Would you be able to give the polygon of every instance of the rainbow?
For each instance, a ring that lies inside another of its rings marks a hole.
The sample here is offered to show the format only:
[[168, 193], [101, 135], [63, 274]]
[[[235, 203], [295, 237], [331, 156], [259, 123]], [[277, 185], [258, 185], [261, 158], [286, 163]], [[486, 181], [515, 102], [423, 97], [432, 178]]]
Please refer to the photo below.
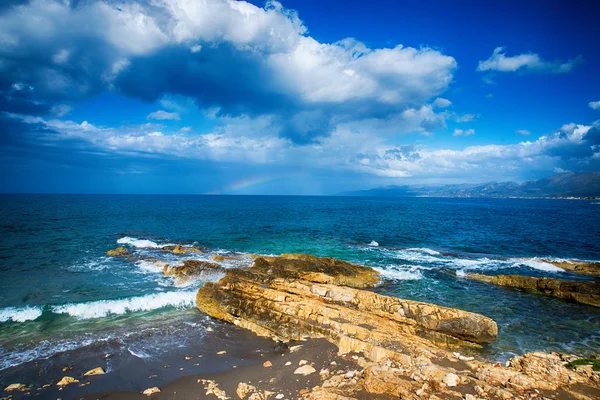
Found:
[[229, 184], [223, 187], [206, 193], [207, 194], [215, 195], [220, 194], [234, 194], [239, 191], [264, 184], [281, 178], [280, 176], [272, 175], [266, 175], [264, 176], [252, 177], [243, 179]]

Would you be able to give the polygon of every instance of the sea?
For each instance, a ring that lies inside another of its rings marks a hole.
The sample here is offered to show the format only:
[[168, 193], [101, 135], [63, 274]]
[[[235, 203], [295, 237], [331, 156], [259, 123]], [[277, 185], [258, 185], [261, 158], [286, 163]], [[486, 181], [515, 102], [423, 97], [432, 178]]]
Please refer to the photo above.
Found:
[[[153, 368], [160, 371], [168, 357], [206, 354], [207, 359], [221, 346], [270, 346], [265, 342], [252, 342], [254, 336], [208, 318], [195, 308], [195, 293], [206, 280], [217, 281], [219, 274], [179, 284], [146, 258], [158, 258], [175, 265], [188, 258], [212, 261], [211, 255], [242, 254], [239, 260], [219, 261], [228, 269], [252, 264], [251, 254], [305, 253], [336, 258], [376, 268], [381, 274], [381, 283], [373, 290], [381, 294], [457, 308], [489, 316], [499, 324], [499, 339], [473, 354], [478, 358], [499, 362], [529, 351], [555, 351], [586, 355], [600, 352], [600, 309], [469, 280], [466, 273], [515, 274], [584, 280], [592, 278], [562, 270], [542, 259], [600, 260], [600, 206], [597, 202], [553, 199], [491, 199], [370, 197], [166, 195], [0, 195], [0, 381], [6, 385], [18, 378], [32, 380], [51, 370], [56, 376], [77, 364], [118, 372], [122, 389], [137, 389], [135, 370], [144, 375]], [[171, 379], [181, 374], [225, 368], [222, 360], [161, 373], [160, 379]], [[160, 248], [175, 244], [202, 249], [202, 254], [174, 255]], [[105, 256], [107, 251], [119, 246], [125, 246], [139, 261]], [[245, 358], [233, 355], [228, 362], [242, 364]]]

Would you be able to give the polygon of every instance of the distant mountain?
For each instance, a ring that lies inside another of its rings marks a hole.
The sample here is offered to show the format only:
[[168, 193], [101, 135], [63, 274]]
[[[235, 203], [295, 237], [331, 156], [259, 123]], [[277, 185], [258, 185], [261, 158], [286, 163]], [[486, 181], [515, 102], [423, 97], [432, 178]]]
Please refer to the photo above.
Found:
[[390, 186], [358, 191], [340, 193], [340, 195], [353, 196], [394, 196], [409, 197], [426, 196], [449, 197], [600, 197], [600, 172], [591, 172], [577, 173], [567, 172], [554, 175], [538, 180], [530, 181], [519, 184], [515, 182], [491, 182], [480, 184], [460, 184], [425, 186]]

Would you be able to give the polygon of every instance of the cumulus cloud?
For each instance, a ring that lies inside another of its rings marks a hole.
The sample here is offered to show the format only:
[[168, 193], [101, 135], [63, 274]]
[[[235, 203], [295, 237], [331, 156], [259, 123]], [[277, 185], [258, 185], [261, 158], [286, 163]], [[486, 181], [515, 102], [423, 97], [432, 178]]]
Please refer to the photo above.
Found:
[[503, 47], [498, 47], [494, 49], [492, 56], [486, 60], [478, 62], [477, 71], [482, 71], [517, 72], [515, 71], [524, 70], [534, 72], [559, 73], [569, 73], [584, 60], [581, 55], [565, 62], [559, 61], [547, 61], [542, 59], [538, 54], [532, 53], [526, 53], [514, 56], [506, 56]]
[[[421, 107], [447, 89], [457, 65], [454, 58], [429, 47], [414, 48], [398, 45], [388, 48], [370, 48], [360, 41], [349, 38], [331, 43], [322, 43], [311, 37], [296, 12], [286, 9], [278, 2], [270, 1], [262, 8], [243, 1], [207, 0], [102, 1], [68, 2], [56, 0], [33, 0], [29, 3], [6, 9], [0, 14], [0, 87], [18, 83], [35, 88], [23, 101], [49, 102], [73, 100], [110, 90], [149, 101], [161, 99], [167, 94], [192, 98], [201, 108], [218, 107], [223, 114], [240, 115], [278, 114], [285, 126], [281, 134], [303, 144], [331, 133], [338, 122], [372, 118], [385, 119], [409, 109]], [[293, 119], [302, 112], [314, 118], [305, 124]]]
[[590, 108], [594, 109], [595, 110], [599, 110], [600, 108], [600, 101], [593, 101], [588, 104]]
[[438, 97], [433, 103], [434, 106], [438, 108], [444, 108], [449, 107], [452, 103], [452, 102], [444, 98]]
[[179, 113], [175, 112], [168, 112], [163, 110], [159, 110], [149, 114], [147, 117], [148, 119], [161, 120], [178, 120], [181, 118], [180, 117]]
[[470, 136], [475, 134], [475, 130], [473, 129], [461, 130], [463, 129], [455, 129], [453, 133], [453, 136]]
[[531, 135], [531, 132], [530, 131], [521, 129], [522, 130], [516, 130], [516, 132], [518, 135], [527, 136]]

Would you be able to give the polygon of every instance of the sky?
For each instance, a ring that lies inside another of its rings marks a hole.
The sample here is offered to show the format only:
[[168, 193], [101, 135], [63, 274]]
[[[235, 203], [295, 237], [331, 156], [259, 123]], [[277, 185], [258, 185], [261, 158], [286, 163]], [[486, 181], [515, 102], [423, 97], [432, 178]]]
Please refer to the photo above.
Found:
[[600, 2], [591, 0], [449, 1], [442, 0], [300, 1], [162, 0], [130, 1], [94, 0], [3, 0], [0, 11], [0, 192], [21, 193], [293, 194], [320, 195], [390, 185], [472, 183], [495, 181], [526, 181], [566, 171], [600, 171], [600, 23]]

